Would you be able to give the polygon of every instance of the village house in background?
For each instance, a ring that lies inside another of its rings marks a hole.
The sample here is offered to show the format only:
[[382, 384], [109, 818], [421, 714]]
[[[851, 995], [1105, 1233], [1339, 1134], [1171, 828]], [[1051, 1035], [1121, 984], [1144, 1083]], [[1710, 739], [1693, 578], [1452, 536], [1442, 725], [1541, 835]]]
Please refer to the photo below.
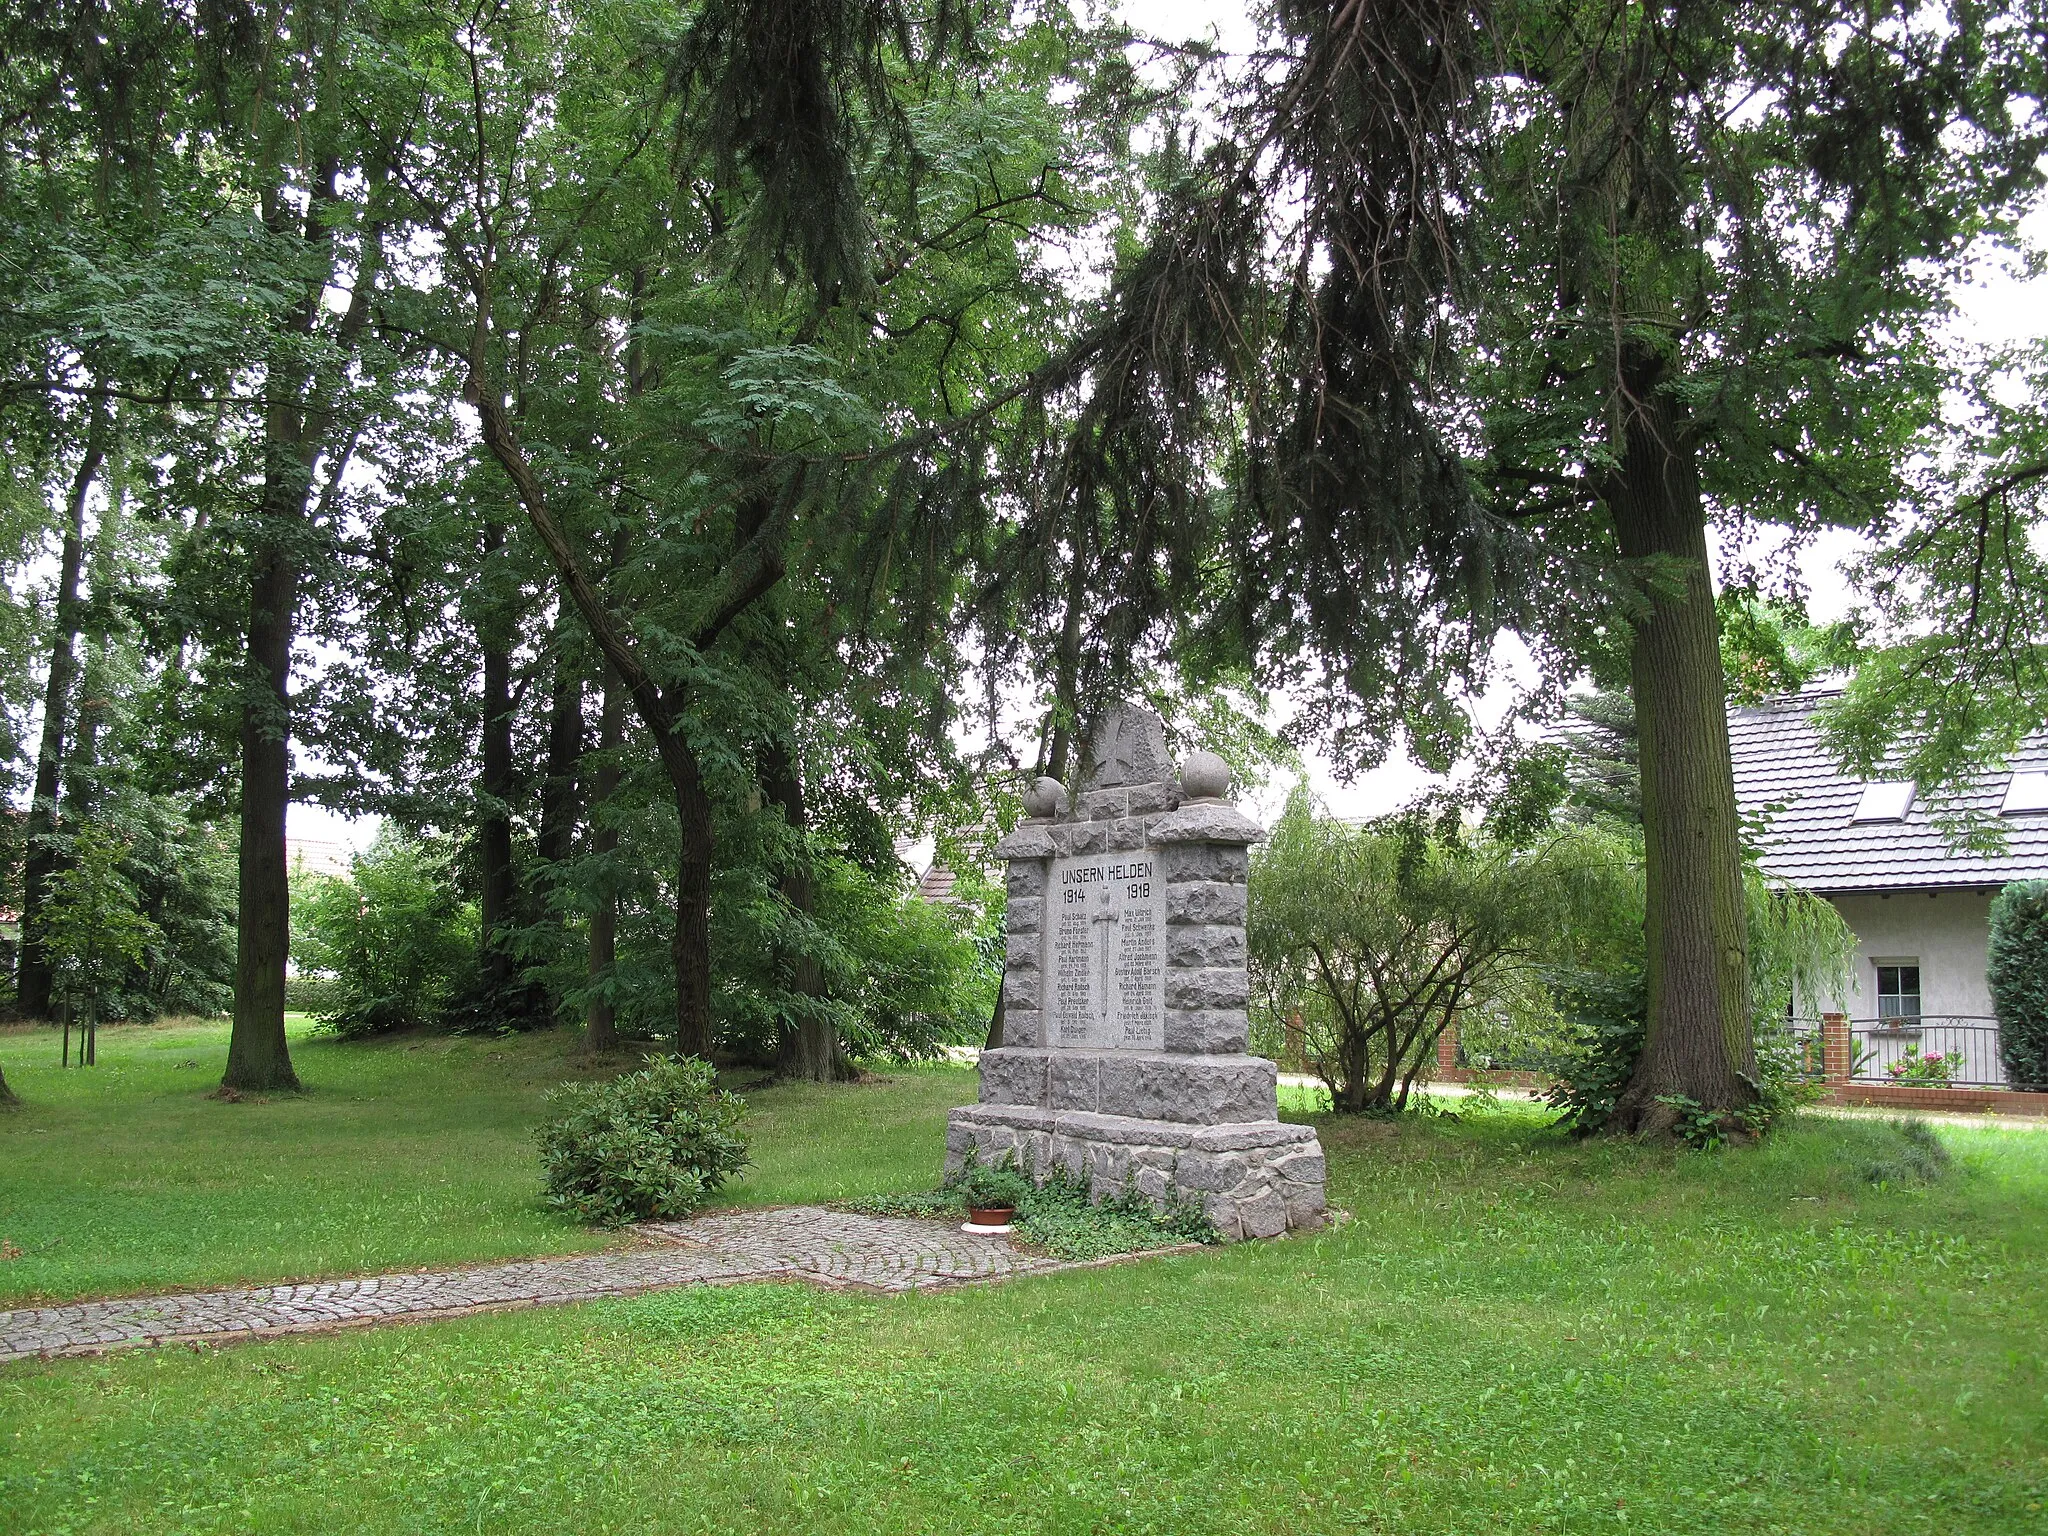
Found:
[[1882, 1083], [1909, 1053], [1963, 1057], [1956, 1084], [2007, 1087], [1987, 980], [1989, 908], [1998, 891], [2011, 881], [2048, 878], [2048, 739], [2029, 739], [2008, 770], [1986, 776], [1956, 807], [1998, 817], [2006, 835], [2006, 851], [1996, 856], [1953, 851], [1910, 781], [1859, 781], [1840, 774], [1818, 742], [1813, 714], [1839, 691], [1819, 688], [1730, 713], [1729, 724], [1738, 805], [1745, 818], [1763, 829], [1759, 839], [1765, 871], [1829, 899], [1858, 940], [1851, 993], [1844, 997], [1799, 999], [1800, 1014], [1847, 1014], [1856, 1079]]

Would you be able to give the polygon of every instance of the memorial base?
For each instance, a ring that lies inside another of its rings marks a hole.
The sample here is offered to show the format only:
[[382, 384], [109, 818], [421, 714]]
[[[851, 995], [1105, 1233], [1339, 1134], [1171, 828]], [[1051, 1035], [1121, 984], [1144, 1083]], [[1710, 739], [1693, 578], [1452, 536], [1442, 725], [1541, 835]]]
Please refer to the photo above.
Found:
[[1198, 1201], [1226, 1241], [1318, 1229], [1325, 1218], [1325, 1159], [1312, 1127], [1269, 1120], [1205, 1125], [1023, 1105], [983, 1103], [953, 1110], [948, 1127], [947, 1170], [956, 1172], [972, 1149], [981, 1164], [996, 1163], [1008, 1153], [1031, 1176], [1042, 1179], [1056, 1166], [1087, 1180], [1095, 1199], [1135, 1189], [1157, 1205], [1183, 1201]]

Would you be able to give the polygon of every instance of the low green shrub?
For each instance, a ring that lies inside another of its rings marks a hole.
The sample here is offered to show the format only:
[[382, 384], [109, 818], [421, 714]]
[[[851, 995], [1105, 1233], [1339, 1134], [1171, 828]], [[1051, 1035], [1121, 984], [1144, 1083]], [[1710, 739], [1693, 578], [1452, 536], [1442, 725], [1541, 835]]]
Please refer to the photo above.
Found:
[[1885, 1071], [1892, 1082], [1915, 1086], [1948, 1086], [1965, 1066], [1965, 1058], [1956, 1052], [1921, 1054], [1917, 1046], [1908, 1046], [1902, 1055], [1888, 1064]]
[[452, 851], [442, 842], [409, 836], [387, 824], [370, 848], [352, 858], [350, 878], [303, 876], [293, 892], [294, 953], [334, 979], [324, 1004], [314, 1009], [321, 1029], [348, 1041], [432, 1024], [473, 964], [477, 941], [475, 908], [461, 899]]
[[695, 1058], [663, 1058], [605, 1084], [565, 1084], [546, 1096], [554, 1117], [538, 1130], [547, 1202], [590, 1224], [615, 1227], [647, 1218], [686, 1216], [747, 1162], [745, 1141], [737, 1129], [745, 1108], [740, 1098], [716, 1088], [714, 1068]]
[[1062, 1259], [1085, 1260], [1185, 1243], [1217, 1244], [1221, 1236], [1195, 1200], [1171, 1200], [1161, 1209], [1133, 1187], [1099, 1200], [1092, 1200], [1087, 1180], [1073, 1176], [1063, 1167], [1057, 1167], [1034, 1189], [1019, 1210], [1016, 1225], [1020, 1236]]
[[319, 975], [298, 974], [287, 977], [285, 988], [285, 1006], [287, 1011], [319, 1015], [332, 1015], [346, 1005], [346, 991], [339, 978]]
[[1925, 1121], [1908, 1119], [1887, 1121], [1881, 1133], [1872, 1135], [1863, 1150], [1862, 1176], [1869, 1184], [1892, 1187], [1932, 1184], [1941, 1181], [1950, 1171], [1951, 1159], [1947, 1148]]
[[1092, 1198], [1088, 1181], [1058, 1166], [1035, 1185], [1006, 1158], [994, 1166], [970, 1162], [937, 1189], [866, 1197], [849, 1203], [852, 1209], [871, 1215], [951, 1219], [971, 1205], [1015, 1204], [1017, 1234], [1061, 1259], [1086, 1260], [1187, 1243], [1216, 1243], [1222, 1239], [1196, 1200], [1170, 1200], [1160, 1207], [1133, 1186], [1099, 1200]]

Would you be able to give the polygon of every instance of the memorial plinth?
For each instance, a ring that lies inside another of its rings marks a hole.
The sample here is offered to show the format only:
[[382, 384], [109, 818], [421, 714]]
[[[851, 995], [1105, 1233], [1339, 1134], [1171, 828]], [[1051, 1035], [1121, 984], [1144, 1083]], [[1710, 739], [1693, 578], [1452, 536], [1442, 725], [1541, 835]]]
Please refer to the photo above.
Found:
[[1198, 1200], [1226, 1238], [1265, 1237], [1321, 1225], [1325, 1211], [1323, 1155], [1312, 1128], [1278, 1121], [1275, 1063], [1249, 1054], [1245, 934], [1248, 848], [1264, 831], [1224, 799], [1229, 770], [1208, 754], [1193, 755], [1176, 778], [1158, 716], [1124, 705], [1109, 711], [1094, 733], [1080, 793], [1070, 807], [1059, 784], [1041, 779], [1025, 800], [1030, 815], [996, 849], [1007, 865], [1008, 914], [1003, 1044], [982, 1054], [980, 1101], [952, 1112], [947, 1166], [957, 1168], [971, 1149], [983, 1163], [1010, 1155], [1039, 1178], [1058, 1165], [1087, 1178], [1097, 1197], [1134, 1188], [1153, 1200]]

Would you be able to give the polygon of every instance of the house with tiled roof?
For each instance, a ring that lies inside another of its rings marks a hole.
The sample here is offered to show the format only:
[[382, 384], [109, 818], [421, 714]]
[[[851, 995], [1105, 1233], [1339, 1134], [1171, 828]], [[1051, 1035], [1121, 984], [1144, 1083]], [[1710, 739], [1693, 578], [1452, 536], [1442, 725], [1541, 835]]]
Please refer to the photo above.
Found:
[[1959, 1082], [2003, 1084], [1987, 977], [1989, 903], [2005, 883], [2048, 877], [2048, 738], [2030, 739], [2007, 770], [1988, 775], [1952, 806], [1999, 818], [2007, 846], [1997, 855], [1954, 851], [1910, 780], [1857, 780], [1842, 775], [1818, 743], [1814, 713], [1839, 690], [1819, 688], [1729, 713], [1738, 808], [1757, 826], [1765, 870], [1830, 900], [1857, 938], [1852, 990], [1844, 997], [1802, 1000], [1801, 1011], [1847, 1013], [1857, 1039], [1860, 1077], [1878, 1078], [1908, 1051], [1955, 1054], [1965, 1058]]

